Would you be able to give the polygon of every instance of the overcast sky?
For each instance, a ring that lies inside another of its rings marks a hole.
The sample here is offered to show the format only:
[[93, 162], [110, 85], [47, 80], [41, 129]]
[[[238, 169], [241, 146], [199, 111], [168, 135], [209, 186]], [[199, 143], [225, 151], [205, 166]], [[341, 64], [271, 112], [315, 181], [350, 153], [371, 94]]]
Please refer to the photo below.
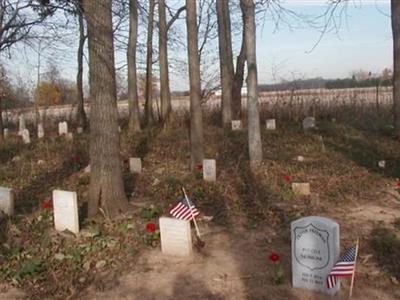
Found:
[[[390, 15], [390, 0], [355, 0], [349, 2], [338, 32], [329, 32], [325, 34], [315, 48], [313, 49], [320, 37], [319, 31], [304, 24], [294, 22], [292, 19], [288, 19], [293, 26], [289, 28], [282, 22], [278, 29], [273, 19], [268, 14], [266, 20], [257, 27], [257, 56], [259, 79], [259, 83], [271, 83], [283, 79], [320, 77], [329, 78], [338, 78], [347, 77], [352, 71], [362, 69], [377, 74], [387, 67], [392, 68], [392, 49]], [[45, 55], [42, 70], [45, 70], [47, 61], [51, 61], [59, 66], [62, 76], [75, 81], [76, 65], [75, 59], [77, 46], [73, 37], [71, 41], [58, 52], [46, 52], [46, 48], [42, 51]], [[28, 51], [26, 55], [19, 49], [6, 64], [14, 79], [18, 75], [25, 80], [34, 84], [36, 80], [37, 68], [37, 54]], [[326, 1], [316, 0], [287, 0], [283, 2], [284, 7], [300, 15], [317, 16], [326, 11]], [[187, 80], [188, 76], [185, 72], [171, 75], [171, 90], [183, 90], [188, 88]], [[125, 57], [123, 53], [116, 56], [117, 63], [123, 63]], [[186, 56], [184, 50], [181, 55]], [[170, 56], [175, 54], [170, 52]]]

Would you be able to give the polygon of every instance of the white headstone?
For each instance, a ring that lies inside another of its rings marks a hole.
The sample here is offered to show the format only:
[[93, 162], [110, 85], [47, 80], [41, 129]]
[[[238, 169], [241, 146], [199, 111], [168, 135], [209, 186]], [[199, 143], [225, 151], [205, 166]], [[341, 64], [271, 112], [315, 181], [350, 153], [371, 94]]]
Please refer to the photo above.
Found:
[[24, 115], [20, 115], [19, 118], [19, 133], [22, 133], [23, 130], [26, 129], [26, 125]]
[[30, 134], [28, 129], [23, 129], [25, 130], [22, 130], [20, 134], [21, 134], [22, 138], [24, 144], [29, 144], [30, 142]]
[[0, 187], [0, 211], [2, 211], [6, 214], [10, 216], [14, 214], [14, 197], [12, 189], [3, 187]]
[[304, 157], [302, 156], [297, 156], [296, 159], [297, 161], [302, 162], [304, 161]]
[[241, 130], [242, 128], [242, 124], [241, 120], [232, 120], [231, 122], [232, 130], [236, 131], [237, 130]]
[[384, 160], [382, 160], [378, 162], [378, 164], [379, 168], [380, 168], [384, 169], [386, 165], [386, 161]]
[[316, 121], [314, 117], [306, 117], [303, 121], [302, 123], [304, 131], [305, 130], [306, 130], [310, 129], [315, 128], [316, 124]]
[[274, 119], [267, 119], [266, 122], [266, 129], [269, 130], [276, 130], [276, 120]]
[[81, 127], [77, 127], [77, 132], [78, 134], [82, 134], [83, 132], [83, 128]]
[[190, 226], [190, 221], [184, 220], [174, 219], [176, 218], [160, 217], [159, 221], [162, 253], [164, 254], [178, 256], [189, 256], [192, 252], [192, 242]]
[[204, 159], [203, 162], [203, 179], [206, 181], [216, 181], [216, 161], [213, 159]]
[[68, 124], [65, 120], [64, 122], [59, 122], [58, 126], [59, 134], [59, 135], [63, 135], [68, 133]]
[[53, 202], [54, 216], [55, 230], [61, 231], [68, 230], [76, 234], [80, 233], [79, 232], [78, 205], [77, 200], [77, 196], [76, 192], [63, 191], [59, 190], [53, 190]]
[[292, 190], [295, 194], [300, 195], [309, 195], [311, 194], [310, 189], [310, 184], [308, 183], [292, 183]]
[[302, 288], [319, 291], [331, 295], [335, 294], [340, 288], [340, 282], [334, 287], [330, 289], [327, 288], [327, 276], [339, 258], [340, 254], [340, 248], [339, 225], [335, 222], [327, 218], [311, 216], [299, 219], [291, 223], [291, 238], [292, 260], [292, 281], [293, 287]]
[[6, 127], [3, 131], [3, 135], [5, 139], [9, 137], [9, 129], [7, 128]]
[[142, 167], [141, 158], [130, 158], [129, 160], [129, 164], [130, 172], [133, 173], [141, 173], [142, 169]]
[[38, 126], [38, 133], [37, 131], [38, 137], [39, 139], [43, 138], [45, 134], [44, 133], [44, 128], [42, 123], [39, 123]]

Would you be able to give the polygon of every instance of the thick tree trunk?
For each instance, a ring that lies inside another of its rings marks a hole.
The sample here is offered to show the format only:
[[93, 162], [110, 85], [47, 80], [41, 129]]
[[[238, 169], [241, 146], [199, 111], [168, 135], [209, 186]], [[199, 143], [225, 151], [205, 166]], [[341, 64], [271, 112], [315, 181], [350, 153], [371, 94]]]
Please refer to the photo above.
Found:
[[4, 133], [3, 120], [2, 115], [3, 111], [2, 106], [2, 95], [0, 95], [0, 145], [4, 140]]
[[202, 164], [204, 156], [203, 143], [204, 138], [203, 135], [203, 126], [201, 101], [200, 62], [198, 48], [198, 34], [197, 27], [196, 6], [196, 2], [192, 0], [186, 0], [186, 5], [187, 15], [186, 19], [187, 31], [188, 58], [189, 70], [190, 94], [190, 134], [191, 156], [191, 168], [192, 172], [196, 172], [196, 166]]
[[79, 2], [78, 7], [79, 34], [79, 43], [77, 57], [78, 64], [77, 83], [76, 81], [77, 87], [77, 109], [78, 126], [83, 128], [87, 128], [87, 119], [86, 114], [84, 108], [83, 83], [83, 64], [84, 46], [86, 37], [85, 34], [84, 22], [81, 2]]
[[242, 11], [243, 28], [242, 29], [242, 40], [241, 49], [236, 61], [236, 68], [233, 85], [232, 92], [232, 116], [236, 119], [240, 119], [241, 115], [241, 91], [243, 86], [244, 76], [244, 71], [246, 59], [246, 54], [245, 31], [244, 25], [245, 21], [245, 16]]
[[169, 117], [171, 110], [171, 99], [169, 83], [169, 75], [167, 41], [167, 28], [166, 15], [165, 0], [158, 0], [159, 22], [159, 56], [160, 78], [160, 89], [161, 107], [161, 111], [162, 121], [168, 126]]
[[248, 121], [248, 136], [249, 148], [250, 166], [253, 171], [262, 163], [262, 148], [260, 130], [260, 124], [258, 104], [258, 94], [257, 87], [258, 83], [257, 76], [256, 49], [256, 37], [255, 14], [255, 8], [253, 0], [241, 0], [241, 6], [245, 14], [245, 27], [247, 63], [248, 76], [247, 81], [248, 94], [247, 99]]
[[233, 71], [232, 49], [229, 7], [228, 0], [220, 0], [216, 1], [218, 33], [220, 64], [221, 92], [222, 91], [221, 101], [222, 111], [222, 120], [224, 128], [228, 128], [231, 126], [232, 114], [232, 92], [234, 72]]
[[145, 95], [145, 124], [150, 125], [154, 123], [153, 104], [153, 94], [152, 96], [153, 88], [152, 76], [153, 42], [153, 26], [154, 14], [155, 0], [149, 0], [148, 24], [147, 25], [147, 44], [146, 67], [146, 72]]
[[129, 20], [129, 37], [127, 53], [128, 73], [128, 94], [129, 116], [129, 129], [130, 133], [138, 132], [141, 130], [140, 125], [139, 101], [137, 89], [137, 76], [136, 59], [136, 55], [138, 32], [138, 9], [137, 0], [129, 0], [129, 9], [130, 13]]
[[100, 209], [111, 216], [125, 210], [127, 205], [122, 178], [120, 154], [120, 141], [118, 129], [118, 117], [116, 97], [116, 90], [113, 37], [112, 16], [111, 12], [112, 0], [84, 0], [84, 9], [87, 21], [88, 33], [90, 93], [91, 103], [90, 126], [90, 160], [91, 172], [88, 209], [89, 217], [96, 215]]
[[400, 2], [396, 0], [391, 0], [391, 19], [392, 23], [393, 45], [393, 65], [394, 63], [393, 72], [393, 99], [394, 125], [394, 129], [396, 138], [400, 139]]

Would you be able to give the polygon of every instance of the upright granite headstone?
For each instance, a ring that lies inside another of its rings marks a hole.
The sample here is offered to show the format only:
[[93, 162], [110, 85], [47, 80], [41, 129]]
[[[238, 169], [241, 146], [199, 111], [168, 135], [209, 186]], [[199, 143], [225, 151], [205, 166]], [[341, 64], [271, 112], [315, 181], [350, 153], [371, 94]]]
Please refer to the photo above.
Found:
[[269, 130], [276, 130], [276, 120], [274, 119], [267, 119], [266, 122], [266, 129]]
[[66, 135], [68, 132], [68, 124], [65, 120], [64, 122], [59, 122], [58, 127], [60, 137], [62, 135]]
[[308, 130], [314, 128], [315, 128], [316, 124], [316, 121], [314, 117], [306, 117], [303, 121], [302, 123], [303, 127], [304, 130]]
[[13, 215], [14, 211], [14, 197], [12, 189], [3, 187], [0, 187], [0, 211], [2, 211], [6, 214], [10, 216]]
[[76, 192], [65, 191], [57, 190], [53, 190], [53, 202], [54, 216], [55, 230], [61, 231], [68, 230], [76, 234], [80, 233], [79, 232], [78, 205], [77, 200], [77, 196]]
[[206, 181], [212, 181], [210, 182], [216, 181], [216, 161], [213, 159], [204, 159], [203, 162], [203, 179]]
[[42, 123], [39, 123], [38, 125], [38, 129], [36, 130], [38, 130], [37, 134], [39, 139], [43, 138], [45, 134], [44, 133], [44, 128]]
[[231, 122], [232, 130], [236, 131], [237, 130], [241, 130], [242, 128], [242, 124], [241, 120], [232, 120]]
[[159, 221], [162, 253], [164, 254], [178, 256], [187, 256], [191, 255], [192, 251], [192, 242], [190, 226], [190, 221], [184, 220], [174, 219], [176, 218], [160, 217]]
[[327, 276], [339, 258], [340, 245], [339, 226], [336, 222], [327, 218], [314, 216], [299, 219], [291, 223], [291, 238], [292, 260], [292, 281], [293, 287], [319, 291], [327, 294], [334, 295], [340, 288], [340, 283], [331, 289], [327, 289]]
[[19, 118], [19, 131], [17, 131], [21, 134], [24, 129], [26, 129], [26, 125], [24, 115], [20, 115]]
[[25, 129], [20, 132], [20, 133], [22, 137], [23, 143], [26, 144], [30, 144], [30, 134], [28, 129]]
[[133, 173], [141, 173], [142, 169], [142, 167], [141, 158], [130, 158], [129, 160], [129, 164], [130, 172]]

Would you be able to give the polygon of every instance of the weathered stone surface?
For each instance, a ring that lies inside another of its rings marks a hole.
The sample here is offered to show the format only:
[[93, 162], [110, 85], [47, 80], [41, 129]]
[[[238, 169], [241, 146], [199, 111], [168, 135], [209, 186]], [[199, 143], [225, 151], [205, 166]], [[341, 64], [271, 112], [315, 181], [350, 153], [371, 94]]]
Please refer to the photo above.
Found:
[[292, 190], [295, 194], [300, 195], [310, 195], [311, 193], [310, 188], [310, 184], [308, 183], [292, 183]]
[[65, 136], [68, 132], [68, 124], [65, 120], [64, 122], [59, 122], [58, 127], [59, 134], [60, 136], [65, 134]]
[[243, 129], [242, 128], [242, 124], [241, 120], [232, 120], [231, 122], [232, 130], [234, 131]]
[[130, 172], [133, 173], [141, 173], [142, 171], [142, 165], [141, 158], [130, 158], [129, 160], [129, 164]]
[[212, 182], [216, 181], [216, 161], [213, 159], [204, 159], [203, 162], [203, 178], [205, 181], [209, 181]]
[[182, 220], [174, 219], [176, 218], [160, 217], [159, 221], [162, 253], [168, 255], [181, 256], [183, 257], [191, 255], [192, 251], [192, 243], [190, 225], [190, 221]]
[[0, 211], [10, 216], [14, 214], [14, 197], [13, 190], [9, 188], [4, 187], [0, 187]]
[[306, 117], [303, 121], [302, 123], [303, 127], [304, 130], [308, 130], [316, 127], [316, 121], [314, 117]]
[[76, 192], [65, 191], [57, 190], [53, 190], [53, 202], [54, 216], [55, 230], [61, 231], [68, 230], [76, 234], [80, 233], [79, 232], [78, 205], [77, 200], [77, 196]]
[[266, 129], [269, 130], [276, 130], [276, 120], [274, 119], [267, 119], [266, 122]]

